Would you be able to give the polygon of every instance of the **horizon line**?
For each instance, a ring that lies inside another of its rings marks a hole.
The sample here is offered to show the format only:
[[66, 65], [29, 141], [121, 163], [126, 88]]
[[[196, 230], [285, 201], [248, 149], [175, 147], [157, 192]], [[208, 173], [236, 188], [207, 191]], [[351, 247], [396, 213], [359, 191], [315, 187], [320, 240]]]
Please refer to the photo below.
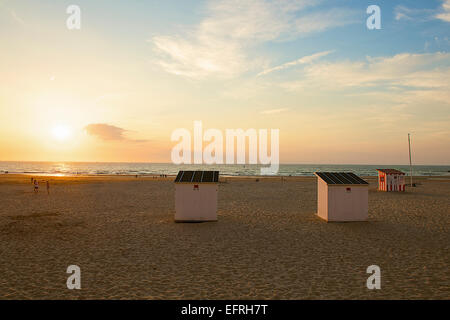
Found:
[[[238, 163], [229, 164], [225, 163], [221, 164], [197, 164], [193, 163], [189, 164], [176, 164], [169, 162], [152, 162], [130, 161], [65, 161], [33, 160], [0, 160], [0, 163], [11, 162], [21, 162], [44, 163], [105, 163], [114, 164], [112, 163], [121, 164], [160, 164], [165, 165], [184, 166], [188, 165], [205, 166], [218, 166], [227, 165], [248, 166], [246, 165], [255, 166], [266, 166], [261, 164], [251, 164], [247, 163], [243, 164], [236, 164]], [[279, 165], [343, 165], [374, 166], [409, 166], [409, 163], [401, 164], [381, 164], [359, 163], [311, 163], [291, 162], [281, 163], [280, 161]], [[450, 164], [430, 164], [418, 163], [411, 166], [450, 166]]]

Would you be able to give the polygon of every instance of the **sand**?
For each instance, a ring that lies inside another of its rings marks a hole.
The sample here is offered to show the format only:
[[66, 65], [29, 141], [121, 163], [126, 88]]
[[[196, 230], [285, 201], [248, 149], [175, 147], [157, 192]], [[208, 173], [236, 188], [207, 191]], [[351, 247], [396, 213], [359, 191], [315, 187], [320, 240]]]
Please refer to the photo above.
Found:
[[[376, 192], [376, 178], [369, 178], [369, 221], [354, 223], [327, 223], [316, 217], [316, 178], [288, 178], [283, 182], [278, 178], [263, 178], [257, 183], [254, 178], [223, 178], [219, 186], [218, 222], [190, 224], [174, 223], [174, 191], [173, 176], [166, 179], [150, 177], [39, 177], [40, 181], [51, 179], [50, 196], [42, 186], [39, 194], [33, 194], [29, 175], [0, 175], [0, 299], [386, 299], [450, 299], [450, 274], [447, 269], [450, 259], [450, 178], [420, 178], [418, 187], [403, 193]], [[366, 289], [366, 268], [373, 263], [381, 267], [381, 290]], [[66, 268], [73, 263], [81, 268], [81, 290], [68, 290]]]

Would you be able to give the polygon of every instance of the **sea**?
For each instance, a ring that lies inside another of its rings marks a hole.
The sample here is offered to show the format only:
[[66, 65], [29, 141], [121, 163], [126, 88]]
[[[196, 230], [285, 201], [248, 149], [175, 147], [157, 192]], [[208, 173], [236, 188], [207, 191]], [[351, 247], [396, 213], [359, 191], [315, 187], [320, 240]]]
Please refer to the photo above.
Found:
[[[228, 165], [178, 165], [167, 163], [129, 163], [107, 162], [42, 162], [0, 161], [0, 174], [28, 174], [61, 176], [84, 175], [138, 175], [142, 176], [149, 175], [176, 175], [179, 170], [219, 170], [221, 175], [230, 176], [261, 176], [261, 165], [240, 164]], [[313, 176], [315, 171], [338, 172], [352, 172], [361, 176], [377, 176], [377, 168], [391, 168], [400, 170], [408, 174], [410, 169], [409, 165], [364, 165], [350, 164], [346, 165], [324, 164], [280, 164], [278, 175], [283, 176]], [[450, 165], [413, 165], [412, 169], [414, 176], [450, 176]]]

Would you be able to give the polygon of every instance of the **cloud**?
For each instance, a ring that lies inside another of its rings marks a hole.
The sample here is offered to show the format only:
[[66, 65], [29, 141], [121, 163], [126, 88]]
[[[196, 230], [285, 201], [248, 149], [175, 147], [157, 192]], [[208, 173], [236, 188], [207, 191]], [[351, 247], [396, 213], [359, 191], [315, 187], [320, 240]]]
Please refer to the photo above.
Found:
[[326, 51], [322, 52], [316, 53], [315, 54], [307, 56], [305, 56], [294, 61], [288, 62], [278, 66], [268, 69], [265, 70], [259, 73], [258, 76], [264, 75], [272, 72], [281, 70], [292, 67], [298, 65], [307, 64], [312, 62], [316, 60], [333, 52], [334, 51]]
[[438, 53], [413, 54], [409, 53], [398, 54], [390, 57], [376, 57], [378, 58], [367, 57], [365, 61], [345, 61], [330, 63], [314, 63], [305, 67], [299, 75], [303, 79], [284, 83], [281, 85], [288, 89], [295, 90], [302, 88], [313, 87], [339, 89], [361, 87], [359, 88], [382, 87], [391, 89], [439, 89], [446, 90], [450, 89], [450, 53]]
[[134, 140], [127, 138], [124, 134], [129, 131], [119, 127], [112, 125], [98, 123], [100, 124], [89, 124], [84, 128], [86, 133], [92, 136], [98, 137], [102, 140], [107, 141], [119, 141], [140, 142], [145, 142], [148, 140]]
[[124, 140], [126, 139], [123, 134], [127, 131], [126, 130], [122, 128], [111, 125], [105, 124], [89, 124], [84, 128], [86, 132], [90, 135], [98, 137], [103, 140]]
[[122, 98], [127, 97], [127, 94], [125, 93], [113, 92], [109, 92], [98, 96], [95, 100], [95, 102], [99, 102], [107, 100], [113, 100]]
[[287, 108], [277, 108], [279, 109], [274, 109], [266, 110], [262, 111], [261, 114], [268, 115], [272, 114], [276, 114], [290, 110]]
[[345, 9], [335, 8], [330, 10], [321, 12], [312, 13], [301, 17], [295, 20], [295, 26], [294, 31], [298, 34], [305, 34], [315, 32], [321, 32], [331, 28], [357, 23], [359, 19], [357, 11]]
[[183, 39], [179, 37], [159, 36], [152, 39], [155, 46], [158, 52], [164, 55], [164, 58], [157, 60], [156, 63], [163, 68], [166, 72], [190, 78], [201, 78], [211, 74], [218, 74], [224, 77], [229, 77], [239, 73], [247, 68], [245, 65], [245, 58], [238, 45], [220, 40], [206, 40], [197, 42]]
[[424, 9], [410, 8], [400, 5], [396, 6], [394, 10], [395, 19], [399, 21], [400, 20], [414, 21], [421, 22], [429, 21], [434, 19], [438, 19], [443, 21], [450, 22], [450, 0], [444, 0], [441, 6], [437, 9]]
[[418, 19], [420, 18], [418, 17], [423, 15], [423, 10], [409, 8], [401, 5], [397, 5], [394, 10], [395, 18], [397, 20], [409, 20]]
[[442, 5], [441, 10], [442, 11], [435, 16], [435, 17], [443, 21], [450, 22], [450, 0], [445, 0]]
[[318, 5], [320, 1], [313, 2], [304, 0], [291, 1], [283, 0], [274, 1], [254, 0], [222, 0], [209, 2], [206, 8], [206, 16], [195, 26], [178, 35], [157, 35], [149, 40], [154, 46], [157, 57], [154, 62], [170, 73], [191, 78], [202, 78], [213, 75], [220, 77], [232, 77], [260, 67], [265, 60], [260, 57], [252, 57], [249, 53], [250, 49], [258, 45], [271, 41], [285, 41], [331, 28], [357, 22], [359, 14], [353, 10], [340, 8], [336, 8], [326, 11], [315, 11], [305, 10]]
[[18, 23], [22, 26], [25, 26], [26, 25], [24, 20], [18, 16], [16, 12], [14, 11], [16, 10], [11, 10], [10, 13], [12, 18]]

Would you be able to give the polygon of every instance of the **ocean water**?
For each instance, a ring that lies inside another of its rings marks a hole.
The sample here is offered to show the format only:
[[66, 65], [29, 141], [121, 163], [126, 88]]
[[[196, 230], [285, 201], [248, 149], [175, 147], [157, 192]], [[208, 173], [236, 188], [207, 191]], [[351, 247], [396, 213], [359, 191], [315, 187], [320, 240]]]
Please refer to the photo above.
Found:
[[[44, 175], [57, 175], [61, 176], [68, 175], [152, 175], [157, 174], [176, 175], [179, 170], [216, 170], [220, 171], [221, 175], [240, 176], [256, 176], [260, 175], [260, 165], [180, 165], [157, 163], [125, 163], [89, 162], [0, 162], [0, 174], [9, 173], [37, 174]], [[405, 165], [348, 165], [282, 164], [280, 166], [278, 175], [287, 176], [313, 176], [313, 172], [320, 171], [343, 172], [352, 172], [358, 175], [365, 176], [377, 176], [376, 168], [392, 168], [397, 169], [409, 174], [409, 166]], [[450, 166], [440, 166], [418, 165], [413, 167], [413, 175], [418, 176], [450, 176]]]

